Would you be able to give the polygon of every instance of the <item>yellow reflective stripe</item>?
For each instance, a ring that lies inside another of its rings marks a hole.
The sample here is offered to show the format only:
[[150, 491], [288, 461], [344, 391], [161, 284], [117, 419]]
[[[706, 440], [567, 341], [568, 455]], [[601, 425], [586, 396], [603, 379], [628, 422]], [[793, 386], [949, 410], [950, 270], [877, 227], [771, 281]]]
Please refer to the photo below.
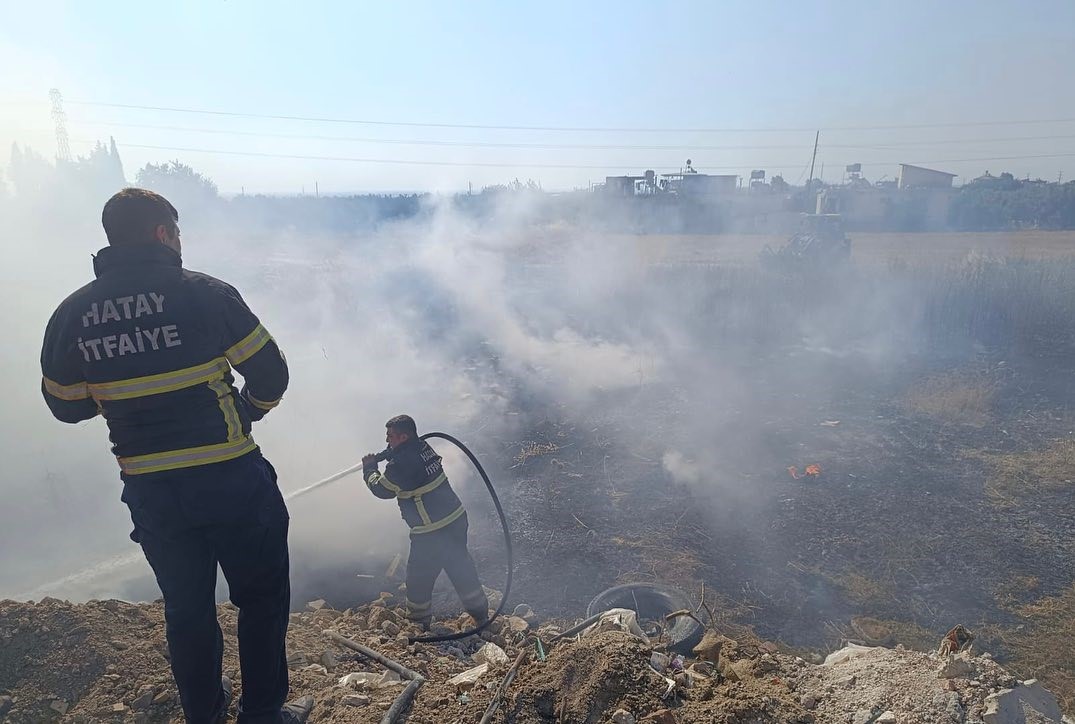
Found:
[[278, 398], [274, 401], [266, 402], [256, 399], [248, 390], [244, 393], [248, 402], [257, 408], [264, 411], [269, 411], [278, 405], [282, 398]]
[[90, 397], [86, 381], [80, 382], [69, 385], [62, 385], [44, 376], [42, 378], [46, 391], [52, 396], [63, 400], [72, 401], [87, 399]]
[[117, 458], [121, 469], [126, 474], [143, 474], [190, 467], [226, 461], [253, 451], [257, 446], [252, 438], [245, 436], [236, 441], [138, 456]]
[[419, 515], [423, 523], [423, 527], [430, 525], [432, 521], [425, 507], [421, 496], [417, 496], [413, 498]]
[[218, 403], [224, 418], [227, 429], [227, 441], [232, 442], [237, 441], [242, 435], [242, 423], [234, 403], [231, 386], [220, 380], [215, 380], [208, 383], [209, 388], [213, 390], [218, 399]]
[[412, 490], [406, 490], [400, 491], [396, 496], [402, 499], [416, 498], [434, 490], [447, 480], [446, 475], [442, 472], [438, 477], [431, 482], [419, 488]]
[[227, 350], [224, 355], [230, 363], [236, 366], [244, 362], [258, 352], [268, 342], [273, 338], [264, 327], [259, 323], [251, 333]]
[[403, 492], [401, 488], [393, 483], [384, 475], [379, 472], [374, 472], [367, 480], [367, 485], [371, 487], [378, 484], [397, 495]]
[[227, 361], [221, 357], [196, 366], [158, 374], [104, 383], [92, 383], [88, 385], [90, 394], [97, 400], [123, 400], [170, 392], [223, 378], [230, 368]]
[[428, 525], [418, 526], [410, 529], [410, 534], [422, 534], [432, 532], [440, 529], [455, 521], [465, 513], [465, 508], [461, 505], [455, 511], [439, 521]]

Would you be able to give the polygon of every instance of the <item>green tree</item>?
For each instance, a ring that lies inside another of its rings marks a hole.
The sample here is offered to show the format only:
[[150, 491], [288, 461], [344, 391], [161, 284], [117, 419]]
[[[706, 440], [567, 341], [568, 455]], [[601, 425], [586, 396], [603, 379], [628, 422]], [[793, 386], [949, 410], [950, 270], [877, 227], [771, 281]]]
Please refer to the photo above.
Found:
[[159, 164], [148, 164], [136, 173], [136, 182], [138, 186], [158, 192], [167, 198], [178, 208], [201, 207], [212, 204], [219, 199], [217, 186], [212, 180], [177, 160]]

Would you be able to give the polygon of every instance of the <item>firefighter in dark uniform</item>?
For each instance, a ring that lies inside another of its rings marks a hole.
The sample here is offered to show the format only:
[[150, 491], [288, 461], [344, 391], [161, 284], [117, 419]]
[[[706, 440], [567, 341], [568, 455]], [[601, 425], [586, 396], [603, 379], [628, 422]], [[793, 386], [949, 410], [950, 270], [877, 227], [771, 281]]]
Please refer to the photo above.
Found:
[[[216, 570], [219, 563], [228, 582], [231, 600], [239, 609], [238, 633], [242, 679], [239, 722], [305, 722], [314, 701], [308, 697], [284, 706], [289, 687], [285, 648], [290, 599], [287, 536], [289, 517], [273, 471], [251, 436], [251, 425], [278, 404], [289, 382], [286, 362], [275, 342], [233, 287], [212, 277], [182, 268], [178, 213], [166, 199], [150, 191], [131, 188], [117, 193], [105, 205], [101, 219], [110, 245], [93, 257], [96, 279], [72, 294], [56, 309], [47, 326], [41, 358], [43, 395], [55, 418], [72, 424], [101, 415], [106, 421], [124, 485], [122, 499], [130, 509], [134, 530], [130, 537], [141, 546], [163, 593], [170, 662], [188, 723], [223, 722], [231, 699], [231, 682], [221, 676], [223, 644], [215, 607]], [[241, 392], [234, 386], [233, 367], [246, 380]]]
[[377, 455], [370, 454], [363, 457], [363, 476], [372, 494], [383, 499], [396, 498], [403, 518], [410, 528], [410, 545], [406, 581], [408, 618], [427, 629], [431, 621], [433, 587], [442, 569], [447, 573], [466, 610], [478, 624], [488, 619], [488, 600], [467, 547], [468, 521], [466, 511], [447, 480], [439, 455], [424, 441], [419, 439], [414, 420], [405, 414], [390, 419], [386, 425], [386, 439], [390, 450], [385, 472], [379, 473]]

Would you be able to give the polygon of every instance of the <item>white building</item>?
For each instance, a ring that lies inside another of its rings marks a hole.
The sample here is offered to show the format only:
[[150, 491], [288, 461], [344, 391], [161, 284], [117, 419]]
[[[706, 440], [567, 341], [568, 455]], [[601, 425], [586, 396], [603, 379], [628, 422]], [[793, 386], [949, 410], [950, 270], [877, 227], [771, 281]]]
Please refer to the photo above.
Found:
[[907, 164], [900, 164], [898, 184], [898, 189], [917, 188], [940, 188], [944, 189], [951, 188], [956, 174], [926, 168]]

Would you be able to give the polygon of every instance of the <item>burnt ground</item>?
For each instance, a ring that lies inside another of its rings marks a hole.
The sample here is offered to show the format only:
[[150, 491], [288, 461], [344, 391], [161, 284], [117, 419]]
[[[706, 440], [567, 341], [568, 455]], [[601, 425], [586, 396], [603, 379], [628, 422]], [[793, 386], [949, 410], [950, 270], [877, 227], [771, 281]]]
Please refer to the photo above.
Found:
[[[752, 626], [761, 636], [806, 649], [827, 649], [856, 636], [850, 620], [861, 615], [886, 621], [900, 643], [932, 647], [957, 622], [985, 634], [980, 643], [1005, 658], [1004, 631], [1020, 630], [1024, 623], [1011, 604], [1060, 594], [1075, 581], [1075, 515], [1071, 488], [1020, 494], [1002, 502], [987, 494], [987, 482], [996, 474], [987, 454], [1034, 450], [1071, 433], [1075, 360], [1044, 356], [1004, 359], [984, 354], [961, 360], [913, 359], [879, 377], [871, 365], [789, 349], [786, 354], [801, 359], [802, 379], [789, 374], [785, 358], [761, 362], [737, 371], [753, 408], [729, 415], [707, 408], [708, 401], [687, 399], [675, 387], [647, 386], [603, 400], [600, 414], [575, 419], [567, 410], [553, 410], [525, 432], [526, 439], [503, 441], [500, 456], [510, 459], [508, 509], [515, 537], [516, 575], [512, 598], [560, 615], [582, 615], [590, 598], [608, 585], [629, 581], [660, 581], [678, 586], [698, 600], [703, 584], [723, 623]], [[907, 396], [926, 378], [967, 373], [990, 390], [988, 419], [969, 423], [922, 414], [907, 405]], [[476, 526], [478, 556], [487, 571], [503, 566], [492, 523]], [[699, 463], [694, 483], [674, 480], [660, 461], [670, 447]], [[821, 477], [793, 480], [787, 467], [820, 464]], [[814, 364], [832, 368], [830, 387], [812, 387]], [[677, 442], [697, 439], [702, 431], [706, 442], [692, 450]], [[727, 419], [707, 428], [706, 416]]]

